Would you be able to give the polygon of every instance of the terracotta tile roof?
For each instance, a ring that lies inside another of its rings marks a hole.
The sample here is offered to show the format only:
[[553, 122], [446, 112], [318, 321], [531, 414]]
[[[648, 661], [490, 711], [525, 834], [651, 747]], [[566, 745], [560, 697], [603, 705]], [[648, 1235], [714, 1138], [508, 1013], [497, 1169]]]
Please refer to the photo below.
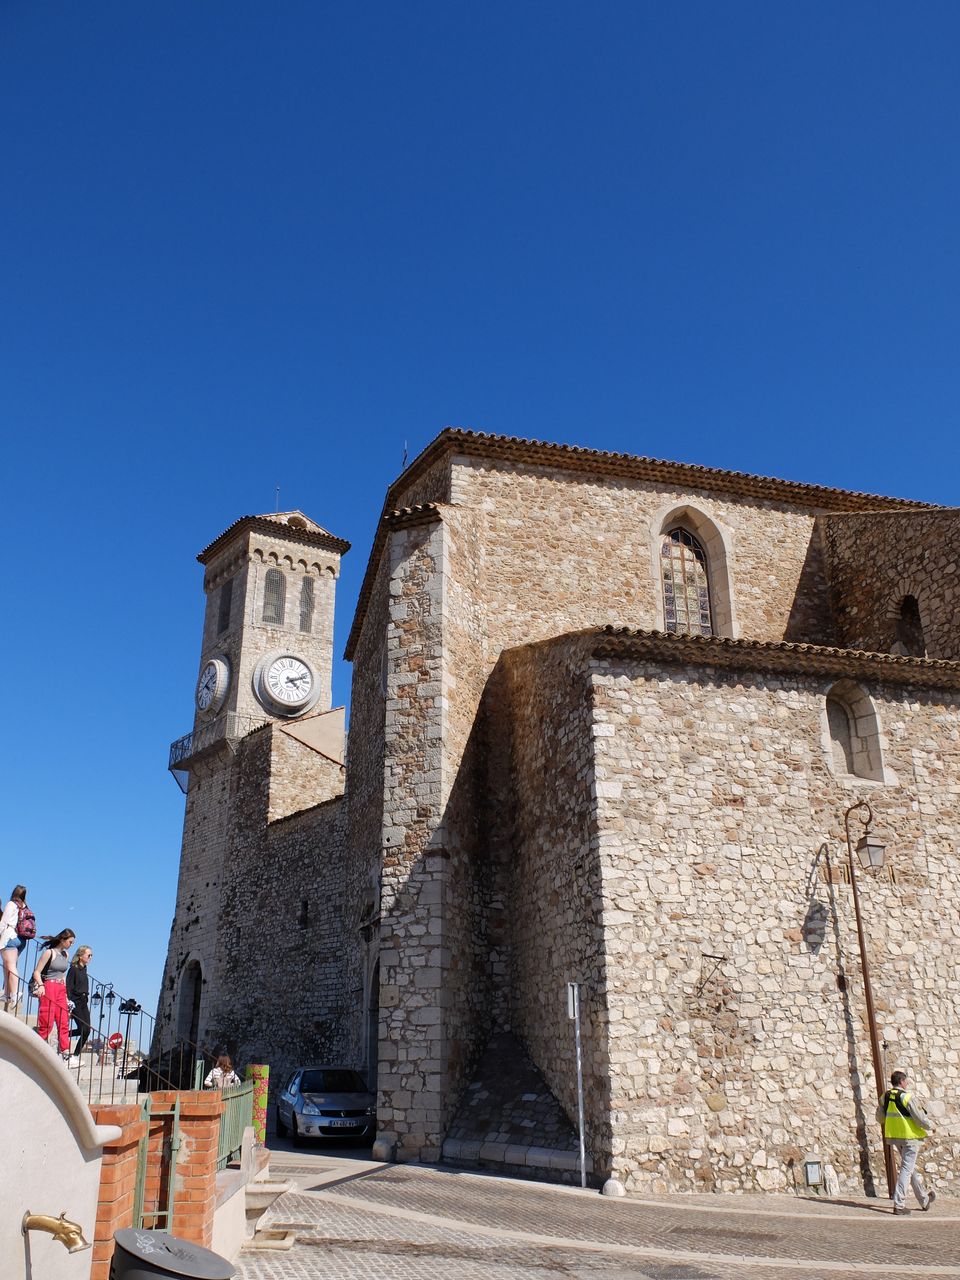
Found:
[[243, 532], [258, 530], [303, 545], [318, 547], [344, 555], [350, 548], [350, 543], [337, 537], [298, 511], [245, 516], [238, 519], [197, 555], [197, 560], [204, 565], [232, 538]]
[[[669, 485], [689, 490], [710, 490], [753, 501], [769, 501], [803, 506], [816, 512], [893, 510], [908, 511], [936, 510], [931, 504], [879, 496], [695, 465], [448, 427], [438, 434], [389, 487], [375, 534], [344, 655], [349, 661], [353, 658], [382, 551], [392, 523], [399, 518], [398, 503], [404, 491], [440, 459], [460, 455], [495, 462], [546, 467], [600, 477], [607, 476]], [[423, 509], [434, 507], [440, 519], [438, 504], [425, 503]], [[406, 512], [420, 508], [399, 508]]]
[[691, 464], [454, 428], [446, 428], [417, 456], [388, 491], [388, 502], [445, 452], [498, 461], [582, 472], [598, 476], [613, 476], [732, 494], [738, 497], [794, 504], [819, 510], [870, 510], [896, 508], [929, 508], [930, 504]]
[[796, 643], [679, 635], [620, 627], [606, 626], [557, 638], [582, 641], [596, 658], [664, 661], [669, 663], [762, 671], [851, 677], [880, 682], [935, 689], [960, 690], [960, 662], [918, 658]]

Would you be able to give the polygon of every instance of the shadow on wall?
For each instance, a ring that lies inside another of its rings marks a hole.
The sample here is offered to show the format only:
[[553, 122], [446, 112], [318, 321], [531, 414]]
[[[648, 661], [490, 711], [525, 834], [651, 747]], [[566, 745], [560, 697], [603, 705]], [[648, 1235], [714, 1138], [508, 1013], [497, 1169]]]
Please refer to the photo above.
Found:
[[783, 637], [784, 642], [805, 643], [824, 646], [835, 646], [838, 642], [826, 572], [822, 535], [819, 525], [815, 523], [807, 548]]
[[[860, 1175], [865, 1195], [872, 1197], [878, 1194], [871, 1166], [866, 1111], [864, 1103], [862, 1078], [858, 1060], [854, 1019], [842, 944], [833, 870], [828, 846], [825, 841], [817, 851], [808, 877], [807, 886], [809, 897], [804, 926], [804, 939], [809, 949], [816, 955], [825, 939], [826, 923], [830, 921], [833, 941], [836, 953], [836, 979], [841, 1005], [847, 1051], [848, 1067], [855, 1112], [855, 1127]], [[816, 897], [817, 885], [825, 883], [828, 905], [822, 904]], [[826, 870], [825, 882], [820, 881], [818, 870], [822, 860]]]

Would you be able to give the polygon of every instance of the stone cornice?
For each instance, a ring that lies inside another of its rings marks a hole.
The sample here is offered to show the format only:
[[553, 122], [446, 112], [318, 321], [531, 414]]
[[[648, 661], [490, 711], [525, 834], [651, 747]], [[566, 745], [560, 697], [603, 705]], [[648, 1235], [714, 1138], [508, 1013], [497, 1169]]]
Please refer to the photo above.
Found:
[[234, 539], [247, 532], [260, 532], [278, 541], [294, 543], [299, 545], [321, 548], [341, 555], [349, 551], [351, 544], [322, 529], [313, 530], [279, 522], [266, 516], [244, 516], [237, 520], [196, 556], [197, 560], [205, 565]]
[[837, 676], [930, 689], [960, 690], [960, 663], [786, 642], [766, 642], [715, 637], [681, 636], [660, 632], [608, 626], [591, 631], [573, 633], [568, 637], [585, 643], [594, 657], [606, 660], [651, 660], [674, 664], [797, 674]]

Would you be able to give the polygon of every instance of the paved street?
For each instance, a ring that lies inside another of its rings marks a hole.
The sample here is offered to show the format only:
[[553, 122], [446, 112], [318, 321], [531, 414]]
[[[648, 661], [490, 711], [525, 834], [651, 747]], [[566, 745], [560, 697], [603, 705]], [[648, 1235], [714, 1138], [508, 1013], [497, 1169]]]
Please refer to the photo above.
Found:
[[960, 1277], [960, 1201], [939, 1200], [932, 1212], [894, 1220], [886, 1202], [850, 1199], [831, 1203], [788, 1196], [667, 1197], [658, 1200], [608, 1199], [591, 1192], [416, 1166], [379, 1165], [347, 1151], [320, 1154], [310, 1151], [276, 1151], [271, 1162], [272, 1177], [293, 1183], [296, 1188], [276, 1201], [259, 1226], [296, 1231], [294, 1248], [286, 1252], [243, 1251], [238, 1262], [238, 1280], [467, 1280], [735, 1280], [812, 1280], [842, 1276]]

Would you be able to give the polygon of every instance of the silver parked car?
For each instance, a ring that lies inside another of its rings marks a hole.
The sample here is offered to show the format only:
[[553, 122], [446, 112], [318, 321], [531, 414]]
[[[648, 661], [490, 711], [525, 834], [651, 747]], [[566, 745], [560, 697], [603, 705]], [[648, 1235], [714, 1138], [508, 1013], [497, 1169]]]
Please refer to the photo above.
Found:
[[277, 1101], [277, 1132], [282, 1136], [290, 1132], [295, 1143], [305, 1137], [354, 1138], [373, 1140], [376, 1130], [376, 1097], [367, 1087], [363, 1077], [354, 1069], [335, 1066], [298, 1067], [287, 1082]]

